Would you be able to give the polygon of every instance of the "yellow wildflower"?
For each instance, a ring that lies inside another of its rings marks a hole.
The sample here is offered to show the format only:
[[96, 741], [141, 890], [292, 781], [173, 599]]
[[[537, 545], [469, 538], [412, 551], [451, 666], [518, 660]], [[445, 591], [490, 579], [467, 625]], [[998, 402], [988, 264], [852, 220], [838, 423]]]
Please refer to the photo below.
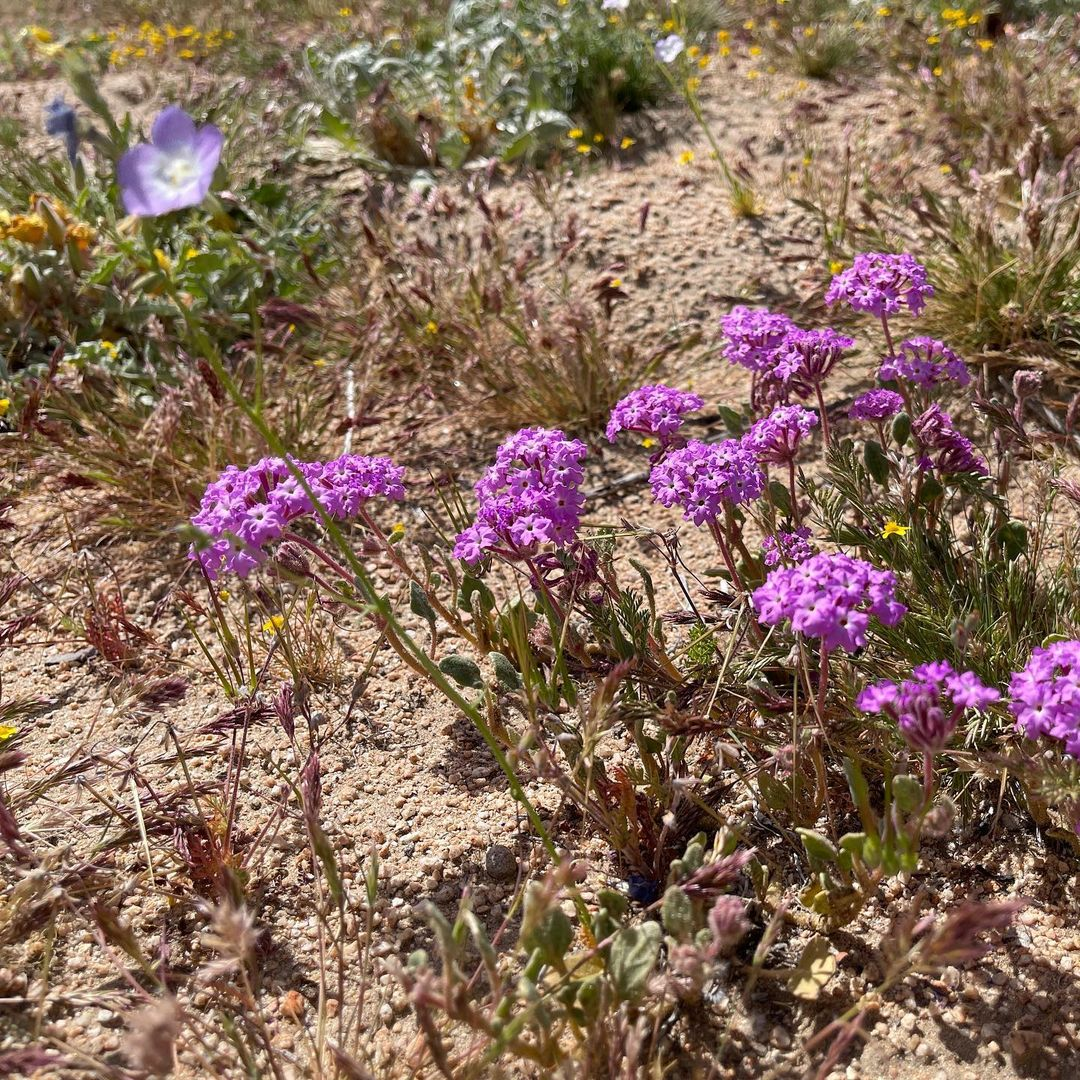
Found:
[[705, 55], [698, 59], [698, 65], [699, 69], [704, 70], [708, 67], [711, 61], [711, 57], [709, 55]]
[[12, 215], [9, 223], [3, 229], [3, 235], [7, 238], [12, 238], [28, 244], [39, 245], [45, 237], [47, 229], [45, 220], [38, 213]]
[[881, 17], [886, 17], [890, 16], [892, 12], [890, 8], [886, 6], [881, 6], [876, 9], [876, 14]]
[[273, 633], [279, 630], [283, 627], [285, 620], [282, 615], [276, 614], [265, 620], [262, 626], [263, 633]]
[[743, 24], [743, 29], [750, 31], [754, 30], [755, 22], [753, 18], [748, 18]]
[[831, 260], [829, 263], [829, 270], [831, 274], [835, 275], [840, 273], [844, 268], [844, 263], [840, 260]]
[[341, 7], [338, 11], [338, 15], [343, 18], [351, 17], [352, 13], [352, 9], [348, 7]]
[[904, 537], [911, 527], [906, 526], [901, 526], [894, 520], [890, 519], [885, 523], [881, 534], [882, 538], [888, 538], [894, 536]]
[[592, 148], [589, 144], [581, 143], [576, 148], [578, 153], [583, 155], [591, 153]]
[[687, 49], [687, 54], [690, 59], [696, 59], [700, 54], [700, 48], [695, 45], [691, 46]]
[[327, 366], [327, 360], [323, 358], [318, 358], [312, 361], [312, 366], [318, 368], [323, 368]]
[[940, 35], [934, 34], [927, 37], [926, 42], [930, 45], [934, 45], [939, 44], [941, 40]]
[[0, 398], [0, 418], [6, 415], [10, 408], [11, 402], [9, 398]]
[[622, 138], [620, 145], [620, 149], [627, 150], [635, 144], [635, 140], [628, 136]]
[[684, 150], [679, 156], [678, 160], [679, 164], [685, 166], [693, 162], [695, 154], [693, 150]]
[[228, 589], [221, 589], [218, 594], [220, 600], [226, 601], [230, 598], [231, 594]]
[[731, 50], [732, 49], [728, 46], [725, 45], [720, 48], [719, 53], [722, 58], [730, 56]]
[[730, 32], [726, 30], [721, 30], [717, 32], [717, 37], [718, 41], [722, 43], [727, 42], [730, 38]]
[[687, 89], [689, 93], [696, 93], [700, 86], [700, 79], [697, 77], [689, 77], [687, 80]]
[[172, 270], [172, 262], [164, 250], [157, 248], [153, 252], [156, 263], [161, 270], [168, 273]]
[[598, 132], [593, 137], [593, 143], [599, 144], [603, 142], [604, 138], [603, 134]]
[[35, 25], [31, 25], [26, 28], [25, 34], [41, 44], [50, 44], [53, 40], [53, 35], [49, 30], [41, 26]]
[[196, 55], [194, 51], [188, 48], [178, 51], [178, 56], [182, 59], [189, 60], [194, 59], [195, 55]]
[[429, 320], [426, 324], [424, 329], [427, 334], [433, 336], [438, 333], [439, 327], [437, 323], [433, 320]]
[[0, 724], [0, 742], [6, 741], [18, 733], [18, 728], [12, 725], [6, 724]]
[[579, 128], [573, 128], [568, 133], [568, 138], [574, 140], [578, 140], [582, 138], [584, 134], [583, 130]]
[[988, 39], [978, 39], [976, 42], [981, 51], [985, 52], [993, 48], [994, 44], [992, 40]]
[[758, 46], [751, 46], [748, 51], [748, 54], [753, 57], [761, 56], [763, 50]]
[[803, 28], [802, 32], [804, 37], [809, 38], [815, 36], [816, 32], [816, 27], [809, 26]]
[[667, 19], [662, 25], [662, 29], [666, 31], [671, 31], [675, 29], [675, 21], [671, 19]]
[[650, 449], [657, 445], [657, 439], [650, 437], [642, 438], [641, 446], [646, 449]]
[[949, 164], [945, 163], [940, 166], [940, 171], [943, 175], [947, 175], [952, 173], [952, 168]]
[[752, 69], [746, 72], [746, 77], [751, 80], [759, 78], [762, 72], [756, 69]]
[[932, 73], [934, 77], [941, 77], [943, 74], [943, 69], [941, 66], [937, 66], [932, 69]]
[[194, 259], [199, 253], [197, 249], [192, 247], [187, 249], [186, 249], [184, 254], [186, 260]]
[[621, 278], [617, 277], [613, 277], [610, 282], [610, 288], [617, 289], [621, 287], [623, 283]]

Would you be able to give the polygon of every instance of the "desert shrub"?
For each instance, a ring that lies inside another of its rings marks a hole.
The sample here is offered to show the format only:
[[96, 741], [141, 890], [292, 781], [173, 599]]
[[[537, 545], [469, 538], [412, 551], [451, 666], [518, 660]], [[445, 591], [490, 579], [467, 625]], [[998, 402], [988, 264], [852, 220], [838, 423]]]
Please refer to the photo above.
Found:
[[457, 167], [476, 157], [499, 156], [508, 161], [545, 154], [578, 122], [606, 138], [612, 136], [617, 116], [657, 100], [662, 85], [647, 38], [628, 24], [611, 25], [597, 7], [577, 1], [560, 7], [541, 0], [522, 0], [509, 7], [486, 0], [458, 0], [450, 6], [440, 37], [424, 44], [389, 37], [377, 43], [365, 40], [331, 56], [313, 47], [308, 54], [316, 110], [324, 133], [377, 166], [418, 168]]

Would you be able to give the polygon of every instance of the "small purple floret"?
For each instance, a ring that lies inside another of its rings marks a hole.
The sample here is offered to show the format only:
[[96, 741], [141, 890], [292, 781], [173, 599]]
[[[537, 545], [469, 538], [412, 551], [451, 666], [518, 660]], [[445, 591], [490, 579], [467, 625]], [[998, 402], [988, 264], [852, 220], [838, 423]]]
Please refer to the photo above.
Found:
[[666, 507], [681, 506], [684, 511], [684, 518], [699, 526], [722, 515], [725, 505], [734, 506], [757, 499], [764, 490], [765, 476], [753, 452], [740, 440], [730, 439], [717, 443], [691, 441], [685, 446], [675, 450], [651, 469], [650, 480], [654, 499]]
[[769, 415], [754, 423], [743, 437], [743, 444], [751, 450], [760, 462], [786, 464], [794, 460], [802, 440], [818, 422], [818, 414], [799, 405], [783, 405], [775, 408]]
[[[758, 308], [751, 308], [739, 305], [721, 319], [721, 329], [728, 341], [722, 353], [729, 362], [737, 364], [757, 373], [773, 374], [777, 361], [777, 353], [791, 332], [797, 329], [792, 320], [785, 315]], [[795, 374], [799, 362], [792, 360], [788, 366], [782, 366], [782, 370], [775, 373], [778, 378]]]
[[877, 376], [882, 380], [902, 380], [925, 389], [930, 389], [946, 381], [952, 381], [963, 387], [970, 383], [970, 374], [964, 361], [951, 349], [939, 340], [923, 336], [902, 341], [895, 356], [885, 358]]
[[849, 417], [855, 420], [864, 420], [879, 421], [894, 416], [904, 409], [904, 400], [900, 394], [886, 389], [874, 389], [863, 394], [854, 401], [848, 413]]

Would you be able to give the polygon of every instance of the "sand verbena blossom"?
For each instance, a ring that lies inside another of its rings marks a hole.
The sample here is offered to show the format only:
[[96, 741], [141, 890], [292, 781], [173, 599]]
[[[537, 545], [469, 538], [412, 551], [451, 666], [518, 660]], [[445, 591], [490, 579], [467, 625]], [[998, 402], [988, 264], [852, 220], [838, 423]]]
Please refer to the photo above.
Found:
[[970, 374], [964, 361], [951, 349], [939, 340], [924, 336], [904, 340], [898, 347], [896, 355], [885, 359], [877, 376], [882, 380], [904, 381], [924, 389], [930, 389], [948, 380], [962, 387], [970, 383]]
[[757, 499], [764, 490], [765, 476], [753, 452], [741, 440], [729, 439], [718, 443], [688, 442], [684, 447], [674, 450], [652, 468], [649, 481], [655, 500], [665, 506], [682, 506], [685, 518], [699, 525], [714, 522], [723, 515], [725, 506], [734, 506]]
[[843, 553], [821, 553], [795, 566], [775, 569], [753, 595], [753, 603], [762, 625], [776, 625], [789, 620], [793, 629], [809, 637], [820, 639], [825, 649], [842, 648], [850, 652], [865, 645], [871, 617], [890, 627], [898, 623], [908, 609], [895, 598], [896, 581], [893, 574]]
[[1034, 650], [1026, 666], [1020, 671], [1013, 674], [1010, 684], [1010, 709], [1015, 717], [1017, 726], [1030, 739], [1046, 736], [1063, 741], [1065, 752], [1074, 757], [1080, 757], [1080, 640], [1057, 641]]
[[834, 277], [825, 296], [826, 304], [845, 302], [855, 311], [870, 313], [880, 318], [897, 315], [906, 307], [912, 315], [918, 315], [933, 294], [926, 269], [909, 254], [863, 253], [856, 256], [852, 265]]
[[883, 713], [896, 722], [904, 738], [913, 749], [923, 753], [937, 753], [949, 742], [963, 713], [968, 709], [982, 710], [1000, 698], [998, 690], [985, 686], [971, 671], [957, 673], [945, 660], [916, 666], [910, 678], [900, 682], [882, 681], [866, 688], [859, 694], [856, 703], [860, 711], [868, 713]]
[[223, 146], [223, 135], [216, 126], [209, 124], [197, 127], [191, 117], [178, 106], [168, 106], [153, 121], [150, 143], [141, 144], [127, 151], [119, 160], [117, 176], [124, 205], [128, 213], [146, 217], [151, 217], [199, 205], [208, 194]]
[[523, 429], [503, 442], [497, 451], [495, 462], [475, 486], [479, 507], [474, 523], [456, 537], [454, 556], [472, 564], [480, 563], [488, 554], [496, 551], [508, 557], [530, 557], [546, 544], [565, 547], [575, 539], [585, 497], [578, 488], [583, 478], [581, 463], [588, 451], [583, 441], [567, 438], [561, 430], [536, 427]]
[[606, 429], [606, 438], [613, 443], [620, 431], [629, 431], [656, 438], [666, 446], [682, 425], [684, 415], [702, 408], [705, 402], [700, 396], [663, 385], [646, 385], [635, 390], [620, 400], [612, 410]]

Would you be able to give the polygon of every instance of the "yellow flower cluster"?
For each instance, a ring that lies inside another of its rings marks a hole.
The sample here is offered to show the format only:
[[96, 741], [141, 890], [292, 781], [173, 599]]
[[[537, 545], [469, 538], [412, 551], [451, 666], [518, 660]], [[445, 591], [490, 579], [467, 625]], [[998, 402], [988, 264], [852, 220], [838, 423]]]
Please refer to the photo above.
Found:
[[144, 21], [137, 27], [120, 26], [104, 34], [104, 40], [111, 45], [108, 60], [113, 67], [121, 68], [132, 62], [148, 58], [174, 57], [187, 61], [203, 60], [236, 38], [235, 31], [216, 28], [201, 30], [190, 24], [180, 27], [168, 22], [160, 27], [148, 21]]
[[976, 11], [969, 15], [963, 8], [944, 8], [941, 13], [942, 19], [956, 29], [961, 29], [967, 26], [978, 26], [982, 19], [982, 12]]
[[90, 225], [74, 219], [70, 211], [60, 201], [36, 193], [29, 199], [29, 212], [13, 214], [0, 208], [0, 241], [11, 239], [39, 248], [48, 240], [54, 247], [61, 248], [68, 242], [72, 242], [81, 252], [86, 252], [96, 239], [96, 234]]

